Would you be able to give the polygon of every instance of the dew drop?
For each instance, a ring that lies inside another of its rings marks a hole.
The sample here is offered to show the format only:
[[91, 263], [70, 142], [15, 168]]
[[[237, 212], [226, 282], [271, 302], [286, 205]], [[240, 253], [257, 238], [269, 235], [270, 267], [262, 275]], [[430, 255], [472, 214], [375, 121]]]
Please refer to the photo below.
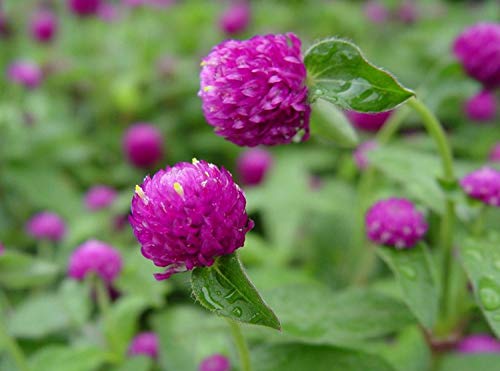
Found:
[[241, 317], [242, 315], [242, 309], [239, 307], [234, 307], [231, 312], [231, 313], [237, 317]]
[[415, 269], [409, 266], [401, 266], [400, 269], [403, 275], [409, 279], [413, 280], [415, 279], [417, 275]]
[[491, 311], [500, 308], [500, 291], [498, 287], [492, 280], [484, 278], [480, 281], [479, 286], [479, 297], [485, 309]]

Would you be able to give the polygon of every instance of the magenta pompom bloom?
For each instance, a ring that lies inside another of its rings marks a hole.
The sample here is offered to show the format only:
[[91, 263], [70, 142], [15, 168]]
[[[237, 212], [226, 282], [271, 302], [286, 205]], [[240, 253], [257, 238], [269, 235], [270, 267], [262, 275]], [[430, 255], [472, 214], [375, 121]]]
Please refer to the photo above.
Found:
[[419, 14], [418, 15], [418, 10], [415, 2], [411, 0], [406, 0], [401, 4], [397, 10], [397, 16], [400, 21], [407, 24], [411, 24], [415, 22], [418, 18]]
[[71, 11], [76, 15], [81, 17], [95, 15], [98, 13], [99, 8], [101, 4], [101, 0], [67, 0], [67, 4], [70, 11]]
[[454, 43], [453, 48], [454, 53], [461, 63], [468, 75], [482, 83], [488, 88], [495, 88], [500, 86], [500, 24], [494, 23], [478, 23], [464, 30], [457, 38]]
[[465, 112], [468, 118], [474, 121], [479, 121], [479, 122], [492, 120], [495, 116], [496, 112], [496, 99], [494, 94], [488, 91], [482, 91], [468, 100], [465, 104]]
[[495, 353], [500, 352], [500, 342], [492, 336], [485, 334], [477, 334], [475, 335], [471, 335], [461, 340], [457, 346], [457, 351], [461, 353]]
[[215, 165], [194, 159], [192, 164], [183, 162], [159, 171], [152, 178], [147, 176], [141, 186], [137, 186], [132, 201], [130, 221], [135, 235], [142, 247], [142, 254], [157, 266], [166, 268], [165, 273], [155, 275], [157, 280], [167, 279], [174, 273], [190, 270], [196, 267], [211, 266], [218, 256], [230, 254], [243, 245], [245, 240], [245, 235], [253, 226], [253, 222], [248, 217], [245, 209], [246, 200], [242, 191], [234, 182], [230, 173], [223, 168], [219, 169]]
[[213, 126], [217, 134], [240, 146], [274, 145], [290, 143], [299, 132], [303, 133], [301, 140], [307, 140], [309, 136], [310, 107], [307, 100], [306, 69], [301, 56], [301, 43], [298, 37], [292, 33], [274, 35], [256, 36], [250, 39], [241, 41], [233, 40], [225, 41], [213, 48], [209, 55], [202, 60], [201, 85], [198, 95], [202, 98], [204, 116], [209, 124]]
[[377, 113], [365, 113], [354, 111], [347, 111], [346, 115], [355, 127], [359, 129], [364, 131], [375, 132], [379, 130], [386, 122], [392, 113], [392, 111], [389, 111]]
[[374, 1], [368, 1], [364, 6], [363, 10], [366, 18], [371, 22], [376, 24], [380, 24], [384, 23], [388, 20], [389, 16], [389, 12], [387, 8], [382, 4], [377, 1], [373, 0]]
[[374, 141], [370, 140], [363, 143], [358, 146], [354, 152], [353, 155], [354, 160], [358, 169], [362, 170], [366, 169], [369, 165], [369, 162], [367, 157], [367, 153], [372, 150], [376, 148], [377, 148], [377, 143]]
[[219, 354], [215, 354], [210, 356], [203, 359], [199, 366], [199, 371], [230, 371], [231, 365], [229, 359], [223, 355]]
[[500, 171], [494, 169], [489, 167], [484, 167], [468, 174], [460, 180], [460, 184], [465, 193], [472, 198], [477, 199], [488, 205], [500, 207]]
[[56, 242], [60, 241], [64, 236], [66, 231], [66, 227], [64, 221], [57, 214], [50, 212], [42, 212], [35, 215], [27, 222], [26, 229], [27, 233], [33, 237], [39, 240], [47, 240], [51, 241]]
[[39, 86], [42, 81], [43, 76], [40, 67], [35, 63], [27, 61], [16, 61], [10, 65], [8, 69], [7, 74], [8, 79], [14, 83], [21, 85], [29, 89], [33, 89]]
[[395, 247], [400, 249], [413, 247], [424, 235], [427, 231], [428, 226], [424, 218], [423, 214], [416, 209], [413, 203], [406, 199], [398, 198], [389, 198], [389, 199], [378, 201], [367, 211], [365, 219], [367, 234], [370, 240], [378, 244]]
[[244, 185], [252, 186], [260, 184], [264, 179], [273, 162], [272, 155], [266, 150], [258, 148], [255, 148], [244, 151], [237, 160], [237, 167], [239, 178]]
[[237, 34], [245, 31], [249, 25], [251, 13], [251, 9], [249, 4], [245, 1], [232, 4], [229, 8], [228, 7], [222, 15], [219, 22], [222, 31], [228, 34]]
[[123, 144], [124, 151], [130, 163], [137, 167], [144, 168], [150, 167], [156, 164], [163, 156], [163, 139], [160, 131], [155, 127], [147, 123], [137, 123], [130, 127], [124, 135]]
[[85, 204], [88, 209], [93, 211], [102, 209], [107, 207], [111, 205], [115, 200], [117, 196], [117, 192], [113, 188], [103, 185], [98, 185], [93, 187], [89, 190], [85, 196]]
[[499, 141], [491, 150], [489, 156], [489, 161], [494, 162], [500, 162], [500, 143]]
[[129, 347], [128, 353], [130, 356], [143, 355], [155, 359], [158, 357], [159, 349], [159, 341], [157, 335], [153, 332], [142, 332], [137, 335], [133, 338]]
[[68, 275], [72, 278], [78, 280], [84, 280], [87, 275], [93, 273], [99, 276], [107, 284], [111, 284], [120, 273], [123, 265], [120, 253], [113, 247], [103, 242], [96, 240], [89, 240], [79, 246], [73, 253], [70, 258], [68, 269]]
[[39, 11], [34, 14], [31, 20], [30, 29], [31, 34], [34, 39], [38, 41], [43, 43], [50, 42], [54, 37], [57, 31], [58, 27], [58, 22], [56, 17], [54, 13], [48, 10], [44, 9]]

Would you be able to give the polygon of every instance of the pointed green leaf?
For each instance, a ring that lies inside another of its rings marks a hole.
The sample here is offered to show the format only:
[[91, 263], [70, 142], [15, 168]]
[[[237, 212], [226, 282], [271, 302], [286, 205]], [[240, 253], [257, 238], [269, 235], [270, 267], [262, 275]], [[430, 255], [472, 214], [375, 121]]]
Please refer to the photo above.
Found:
[[389, 73], [367, 61], [357, 46], [345, 40], [333, 38], [321, 41], [310, 47], [305, 54], [304, 61], [307, 69], [310, 92], [310, 98], [313, 102], [318, 98], [323, 98], [345, 109], [350, 109], [363, 112], [377, 112], [384, 111], [394, 108], [413, 96], [414, 92], [404, 87]]
[[281, 328], [280, 322], [274, 313], [267, 305], [260, 296], [256, 289], [248, 278], [236, 254], [219, 257], [211, 267], [197, 268], [192, 272], [192, 284], [193, 292], [197, 300], [206, 308], [222, 316], [228, 317], [242, 322], [266, 326], [277, 329]]
[[397, 280], [402, 291], [402, 295], [404, 300], [410, 309], [424, 327], [430, 328], [434, 325], [438, 313], [439, 297], [439, 291], [436, 268], [431, 258], [431, 256], [426, 246], [422, 243], [411, 249], [400, 250], [390, 247], [378, 247], [376, 251], [380, 257], [384, 260], [393, 272]]
[[353, 147], [357, 145], [358, 139], [356, 132], [342, 112], [329, 102], [323, 99], [316, 100], [312, 111], [311, 128], [312, 134], [316, 134], [326, 139], [334, 142], [340, 145], [348, 147]]
[[58, 267], [53, 263], [34, 258], [29, 255], [21, 253], [9, 251], [0, 256], [0, 285], [13, 289], [18, 289], [48, 285], [57, 277], [58, 271]]

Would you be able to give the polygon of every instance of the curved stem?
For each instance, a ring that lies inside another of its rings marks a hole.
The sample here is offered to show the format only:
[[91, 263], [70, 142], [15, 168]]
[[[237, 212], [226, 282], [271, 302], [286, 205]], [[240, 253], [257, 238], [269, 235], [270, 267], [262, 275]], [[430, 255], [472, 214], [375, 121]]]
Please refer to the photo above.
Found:
[[238, 351], [240, 360], [241, 367], [241, 371], [251, 371], [250, 355], [246, 341], [243, 335], [240, 327], [238, 323], [231, 319], [226, 319], [230, 327], [231, 333]]
[[0, 344], [3, 344], [4, 346], [11, 355], [15, 362], [18, 371], [29, 371], [28, 365], [24, 354], [19, 346], [15, 340], [8, 334], [6, 329], [3, 323], [0, 323]]

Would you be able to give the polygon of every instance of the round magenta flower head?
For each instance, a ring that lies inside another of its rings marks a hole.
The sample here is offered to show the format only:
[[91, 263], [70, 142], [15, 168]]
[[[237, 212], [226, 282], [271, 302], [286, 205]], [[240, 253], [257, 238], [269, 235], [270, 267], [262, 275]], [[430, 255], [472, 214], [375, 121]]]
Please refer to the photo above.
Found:
[[376, 24], [380, 24], [384, 23], [388, 20], [389, 16], [389, 11], [384, 5], [377, 1], [369, 1], [365, 3], [363, 10], [366, 18], [371, 22]]
[[85, 198], [85, 204], [88, 209], [94, 211], [102, 209], [107, 207], [111, 205], [115, 200], [117, 196], [117, 192], [113, 188], [103, 185], [98, 185], [93, 187], [86, 193]]
[[121, 272], [123, 263], [119, 251], [106, 243], [96, 240], [89, 240], [79, 246], [71, 255], [68, 268], [68, 275], [72, 278], [80, 281], [85, 279], [87, 275], [92, 273], [97, 275], [107, 284], [111, 284], [114, 280]]
[[104, 3], [99, 6], [98, 11], [98, 15], [101, 20], [107, 23], [111, 23], [116, 21], [120, 18], [120, 14], [119, 9], [116, 5], [109, 3]]
[[245, 240], [245, 235], [253, 226], [253, 222], [248, 217], [245, 209], [246, 201], [244, 194], [227, 170], [206, 162], [194, 159], [192, 164], [183, 162], [159, 171], [152, 177], [147, 176], [141, 186], [137, 186], [132, 200], [130, 222], [135, 235], [142, 247], [142, 254], [157, 266], [166, 268], [165, 273], [155, 274], [156, 280], [168, 279], [174, 273], [190, 270], [196, 267], [211, 266], [218, 256], [230, 254], [243, 245]]
[[142, 332], [135, 336], [132, 340], [127, 353], [131, 356], [142, 355], [155, 359], [158, 357], [159, 349], [159, 341], [157, 335], [153, 332]]
[[500, 342], [495, 338], [487, 334], [477, 334], [466, 337], [459, 342], [456, 348], [458, 352], [463, 353], [495, 353], [500, 352]]
[[400, 198], [390, 198], [376, 202], [367, 212], [365, 218], [366, 227], [368, 238], [377, 244], [395, 247], [398, 249], [410, 248], [420, 241], [427, 231], [428, 226], [424, 218], [423, 214], [416, 209], [413, 203], [406, 199]]
[[229, 359], [223, 355], [219, 354], [215, 354], [210, 356], [203, 359], [199, 366], [199, 371], [230, 371], [231, 365]]
[[496, 99], [494, 94], [490, 92], [485, 90], [477, 94], [466, 101], [464, 109], [467, 116], [471, 120], [480, 122], [485, 121], [489, 121], [494, 119], [496, 112]]
[[345, 111], [346, 115], [355, 127], [361, 130], [371, 132], [375, 132], [381, 129], [391, 115], [393, 111], [388, 111], [376, 113], [365, 113], [354, 111]]
[[260, 184], [264, 179], [273, 162], [272, 155], [266, 150], [259, 148], [254, 148], [247, 150], [241, 154], [237, 161], [237, 167], [239, 178], [244, 185], [252, 186]]
[[202, 60], [201, 86], [198, 94], [201, 98], [204, 115], [208, 123], [215, 128], [215, 133], [240, 146], [274, 145], [290, 143], [300, 132], [302, 136], [301, 140], [307, 140], [309, 136], [310, 107], [307, 100], [306, 69], [301, 56], [301, 42], [294, 33], [259, 36], [246, 40], [227, 40], [214, 47], [208, 56]]
[[147, 123], [137, 123], [130, 127], [124, 135], [123, 144], [123, 148], [130, 163], [137, 167], [146, 168], [154, 165], [163, 157], [163, 139], [159, 130], [155, 127]]
[[42, 81], [43, 74], [41, 69], [36, 63], [27, 61], [16, 61], [11, 64], [8, 69], [7, 74], [8, 79], [14, 83], [21, 85], [29, 89], [33, 89], [39, 86]]
[[98, 11], [101, 4], [101, 0], [67, 0], [67, 4], [70, 11], [76, 15], [82, 17], [96, 15]]
[[456, 39], [453, 46], [454, 53], [461, 63], [468, 75], [484, 84], [485, 87], [493, 89], [500, 86], [500, 24], [483, 22], [485, 23], [478, 23], [465, 29]]
[[26, 229], [27, 233], [36, 239], [41, 240], [47, 240], [55, 242], [61, 241], [64, 236], [66, 231], [66, 226], [64, 222], [60, 216], [54, 213], [50, 212], [40, 212], [32, 217], [26, 224]]
[[57, 31], [58, 27], [58, 22], [56, 17], [54, 13], [47, 9], [43, 9], [36, 12], [33, 16], [31, 20], [30, 29], [31, 34], [34, 39], [40, 42], [45, 43], [50, 42], [54, 37]]
[[228, 7], [222, 15], [219, 21], [220, 27], [222, 31], [228, 34], [237, 34], [245, 31], [249, 25], [251, 13], [251, 9], [249, 4], [245, 1], [240, 1], [232, 4]]
[[397, 10], [397, 15], [399, 20], [404, 23], [409, 24], [411, 24], [417, 21], [419, 15], [416, 3], [414, 1], [410, 0], [406, 0], [401, 4]]
[[488, 205], [500, 207], [500, 171], [489, 167], [484, 167], [468, 174], [460, 180], [460, 185], [467, 195], [472, 198], [477, 199]]
[[364, 142], [357, 147], [353, 154], [353, 157], [355, 162], [358, 169], [362, 170], [366, 169], [369, 165], [369, 162], [367, 157], [367, 153], [372, 150], [378, 147], [376, 141], [370, 140], [365, 142]]
[[489, 156], [489, 161], [494, 162], [500, 162], [500, 142], [499, 142], [495, 144], [491, 150]]

